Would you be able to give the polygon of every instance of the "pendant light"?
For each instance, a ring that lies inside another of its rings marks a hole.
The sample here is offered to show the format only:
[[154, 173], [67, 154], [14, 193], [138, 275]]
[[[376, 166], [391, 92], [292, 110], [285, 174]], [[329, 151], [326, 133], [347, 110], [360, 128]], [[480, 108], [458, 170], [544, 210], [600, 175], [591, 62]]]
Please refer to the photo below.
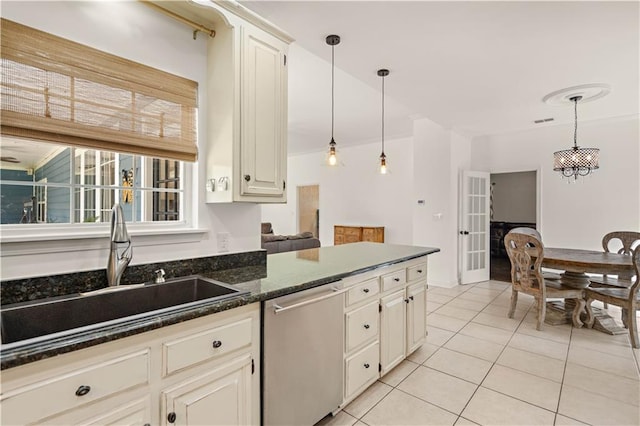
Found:
[[577, 180], [579, 176], [587, 176], [595, 170], [599, 168], [599, 149], [595, 148], [580, 148], [577, 144], [577, 104], [584, 97], [580, 96], [574, 96], [568, 99], [574, 103], [574, 116], [575, 120], [574, 131], [574, 145], [571, 149], [567, 150], [558, 151], [554, 153], [554, 171], [558, 171], [562, 173], [563, 177], [573, 178]]
[[330, 35], [326, 37], [326, 43], [331, 46], [332, 50], [332, 55], [331, 53], [332, 61], [331, 88], [331, 140], [329, 144], [329, 148], [328, 157], [327, 161], [330, 166], [334, 166], [337, 164], [336, 149], [336, 143], [334, 139], [334, 71], [334, 51], [335, 45], [340, 44], [340, 37], [337, 35]]
[[381, 154], [379, 158], [380, 160], [380, 168], [379, 170], [381, 174], [387, 174], [387, 170], [386, 157], [384, 150], [384, 114], [385, 100], [384, 81], [386, 76], [390, 74], [388, 69], [379, 69], [376, 74], [382, 78], [382, 105], [381, 112], [382, 110], [381, 131]]

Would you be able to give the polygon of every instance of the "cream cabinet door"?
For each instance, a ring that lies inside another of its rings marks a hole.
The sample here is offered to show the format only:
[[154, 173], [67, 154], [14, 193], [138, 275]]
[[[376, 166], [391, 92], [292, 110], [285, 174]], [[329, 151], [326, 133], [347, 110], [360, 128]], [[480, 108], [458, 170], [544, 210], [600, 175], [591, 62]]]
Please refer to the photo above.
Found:
[[382, 298], [381, 297], [380, 338], [380, 351], [381, 375], [385, 374], [405, 358], [406, 318], [406, 313], [405, 290], [403, 289]]
[[195, 377], [179, 384], [175, 387], [162, 392], [161, 425], [180, 425], [184, 426], [205, 425], [211, 426], [218, 425], [246, 425], [256, 422], [251, 416], [251, 356], [246, 354], [209, 372]]
[[407, 355], [420, 347], [426, 340], [426, 282], [420, 282], [407, 287], [406, 291], [409, 302], [407, 304]]
[[242, 27], [241, 60], [241, 133], [240, 196], [270, 196], [282, 198], [286, 202], [286, 184], [287, 92], [287, 81], [285, 45], [274, 37], [253, 26], [247, 25]]

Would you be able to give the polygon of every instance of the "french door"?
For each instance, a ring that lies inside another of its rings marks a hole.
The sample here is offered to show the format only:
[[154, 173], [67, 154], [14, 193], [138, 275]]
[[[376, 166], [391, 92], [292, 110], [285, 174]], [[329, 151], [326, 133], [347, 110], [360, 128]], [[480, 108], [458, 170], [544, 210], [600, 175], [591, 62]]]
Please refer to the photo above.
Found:
[[463, 171], [461, 176], [460, 189], [460, 194], [459, 247], [460, 285], [489, 280], [490, 272], [489, 232], [490, 186], [490, 174], [487, 172]]

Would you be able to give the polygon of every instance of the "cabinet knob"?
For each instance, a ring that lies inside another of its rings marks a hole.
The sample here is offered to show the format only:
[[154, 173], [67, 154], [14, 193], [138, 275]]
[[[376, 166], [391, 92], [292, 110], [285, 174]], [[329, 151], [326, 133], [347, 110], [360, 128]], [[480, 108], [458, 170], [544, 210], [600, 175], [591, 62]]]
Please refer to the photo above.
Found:
[[75, 395], [79, 397], [83, 396], [89, 393], [91, 389], [91, 387], [90, 386], [82, 385], [76, 390]]
[[362, 290], [364, 293], [368, 293], [370, 291], [369, 288], [365, 288]]
[[249, 175], [244, 175], [244, 180], [248, 182], [251, 180], [251, 176]]
[[393, 281], [398, 282], [400, 281], [400, 278], [396, 277], [397, 278], [393, 278]]
[[414, 300], [414, 296], [409, 296], [409, 298], [412, 302]]
[[172, 412], [167, 415], [167, 419], [169, 423], [175, 423], [176, 419], [176, 415], [175, 412]]
[[365, 363], [364, 366], [364, 367], [368, 369], [370, 366], [370, 364], [369, 363]]
[[368, 324], [364, 324], [364, 328], [367, 329], [371, 328], [370, 327], [370, 325]]
[[222, 346], [222, 342], [218, 340], [214, 340], [212, 344], [213, 348], [220, 348]]
[[403, 300], [408, 304], [409, 303], [409, 299], [408, 298], [406, 299]]

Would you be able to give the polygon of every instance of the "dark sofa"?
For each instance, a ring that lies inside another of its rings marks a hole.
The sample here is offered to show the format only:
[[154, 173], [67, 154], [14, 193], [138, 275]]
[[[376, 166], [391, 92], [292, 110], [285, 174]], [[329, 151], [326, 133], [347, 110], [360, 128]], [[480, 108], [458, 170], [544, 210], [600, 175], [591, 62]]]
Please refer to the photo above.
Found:
[[278, 235], [274, 234], [271, 223], [267, 222], [261, 224], [261, 247], [266, 250], [268, 254], [291, 251], [304, 250], [302, 249], [316, 248], [321, 246], [319, 238], [314, 238], [312, 232], [305, 232], [293, 235]]

